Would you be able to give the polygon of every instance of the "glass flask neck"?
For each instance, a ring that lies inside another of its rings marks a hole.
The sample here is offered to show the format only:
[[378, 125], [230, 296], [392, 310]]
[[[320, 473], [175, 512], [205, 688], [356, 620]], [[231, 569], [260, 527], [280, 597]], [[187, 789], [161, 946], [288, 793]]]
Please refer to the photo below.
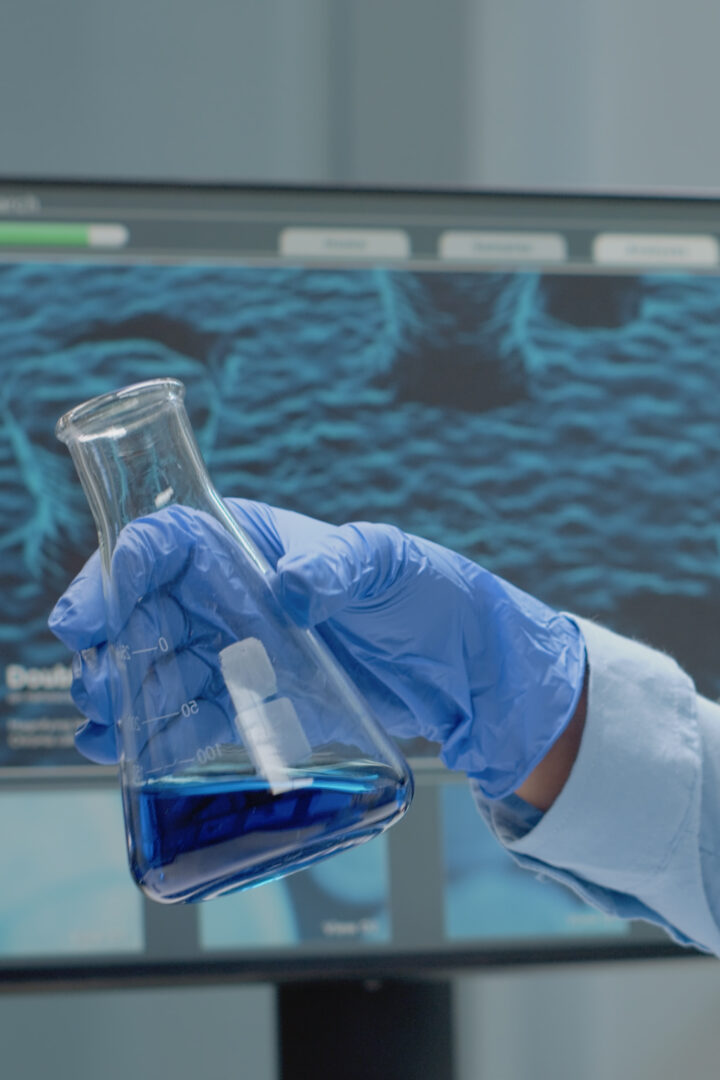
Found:
[[218, 499], [206, 471], [183, 403], [184, 386], [175, 379], [157, 379], [92, 399], [63, 416], [56, 426], [56, 435], [69, 449], [91, 509], [97, 527], [103, 561], [107, 563], [121, 529], [132, 520], [154, 513], [174, 503], [217, 513]]

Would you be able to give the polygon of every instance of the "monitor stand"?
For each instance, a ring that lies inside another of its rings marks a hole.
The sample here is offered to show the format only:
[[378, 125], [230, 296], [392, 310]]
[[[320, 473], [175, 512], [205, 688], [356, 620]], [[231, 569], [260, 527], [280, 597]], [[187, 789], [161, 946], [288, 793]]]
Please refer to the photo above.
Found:
[[371, 980], [361, 981], [334, 980], [281, 984], [278, 989], [281, 1080], [307, 1080], [329, 1076], [350, 1080], [451, 1080], [453, 1074], [452, 987], [448, 980]]

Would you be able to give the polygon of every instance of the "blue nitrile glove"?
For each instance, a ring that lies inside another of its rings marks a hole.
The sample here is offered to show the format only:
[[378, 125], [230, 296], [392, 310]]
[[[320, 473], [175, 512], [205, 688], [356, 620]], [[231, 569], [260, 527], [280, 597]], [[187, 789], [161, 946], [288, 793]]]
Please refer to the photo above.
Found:
[[125, 748], [147, 774], [193, 760], [198, 752], [240, 742], [251, 752], [268, 751], [262, 724], [273, 723], [282, 735], [271, 756], [279, 767], [283, 753], [302, 760], [313, 749], [340, 743], [370, 754], [375, 745], [362, 723], [352, 723], [320, 672], [312, 668], [305, 635], [296, 628], [294, 634], [268, 584], [275, 577], [267, 566], [265, 575], [250, 571], [237, 539], [213, 517], [175, 504], [135, 521], [122, 530], [112, 556], [113, 586], [108, 603], [103, 596], [98, 554], [94, 555], [52, 613], [50, 625], [62, 640], [77, 651], [73, 661], [72, 697], [89, 721], [78, 734], [78, 747], [95, 761], [117, 761], [116, 730], [110, 719], [118, 715], [125, 730]]
[[[518, 788], [571, 720], [582, 691], [586, 659], [581, 631], [571, 620], [456, 553], [387, 525], [354, 523], [336, 527], [299, 514], [233, 498], [227, 505], [276, 572], [272, 587], [280, 603], [300, 626], [315, 626], [366, 697], [377, 718], [391, 734], [402, 739], [423, 736], [441, 744], [444, 764], [475, 777], [486, 798], [500, 798]], [[59, 601], [49, 620], [52, 631], [79, 654], [74, 661], [73, 698], [89, 719], [76, 736], [79, 750], [94, 760], [110, 761], [116, 758], [108, 688], [112, 677], [98, 559], [95, 555]], [[151, 544], [145, 535], [138, 563], [149, 572], [154, 560], [172, 561], [171, 569], [187, 565], [187, 538], [181, 517], [166, 515]], [[202, 608], [202, 577], [189, 578], [175, 595], [193, 618]], [[133, 580], [127, 596], [139, 596]]]

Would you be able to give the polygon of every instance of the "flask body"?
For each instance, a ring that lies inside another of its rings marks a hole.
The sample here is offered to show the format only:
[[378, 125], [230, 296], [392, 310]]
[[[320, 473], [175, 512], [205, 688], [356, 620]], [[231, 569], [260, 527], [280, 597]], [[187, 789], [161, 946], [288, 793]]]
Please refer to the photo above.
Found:
[[184, 388], [177, 380], [161, 379], [131, 386], [80, 405], [58, 421], [57, 434], [70, 450], [97, 525], [106, 609], [108, 693], [116, 731], [130, 867], [136, 882], [150, 898], [168, 903], [205, 899], [282, 876], [378, 834], [402, 817], [412, 798], [412, 776], [405, 760], [369, 710], [360, 693], [315, 632], [296, 625], [283, 611], [271, 588], [273, 571], [209, 481], [183, 403]]

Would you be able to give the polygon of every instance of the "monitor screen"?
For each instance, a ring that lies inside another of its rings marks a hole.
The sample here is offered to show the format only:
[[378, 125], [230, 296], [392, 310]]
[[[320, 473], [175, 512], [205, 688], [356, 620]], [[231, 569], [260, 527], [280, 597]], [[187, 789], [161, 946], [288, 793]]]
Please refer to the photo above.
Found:
[[587, 907], [571, 892], [521, 871], [485, 830], [464, 778], [442, 768], [436, 745], [418, 740], [402, 744], [416, 778], [416, 798], [406, 819], [378, 839], [277, 882], [194, 906], [164, 907], [146, 900], [128, 876], [116, 770], [92, 765], [74, 751], [69, 656], [45, 627], [51, 606], [95, 546], [94, 528], [68, 454], [52, 435], [57, 416], [84, 399], [144, 379], [174, 375], [186, 384], [188, 410], [216, 488], [337, 522], [383, 520], [451, 547], [550, 603], [671, 651], [711, 698], [720, 695], [719, 557], [720, 441], [716, 412], [720, 302], [720, 204], [705, 200], [471, 193], [26, 183], [0, 184], [0, 435], [2, 700], [0, 704], [0, 980], [212, 974], [275, 978], [322, 971], [352, 974], [445, 969], [522, 961], [679, 954], [659, 929], [618, 921]]

